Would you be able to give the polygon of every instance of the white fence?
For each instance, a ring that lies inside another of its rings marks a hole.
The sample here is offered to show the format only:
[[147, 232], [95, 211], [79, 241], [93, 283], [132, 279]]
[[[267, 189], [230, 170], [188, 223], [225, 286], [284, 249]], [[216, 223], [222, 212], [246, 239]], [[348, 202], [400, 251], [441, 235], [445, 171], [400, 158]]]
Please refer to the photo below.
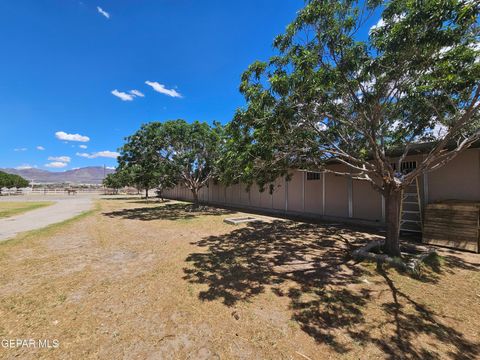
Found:
[[[59, 188], [53, 189], [33, 189], [29, 188], [19, 189], [9, 189], [3, 188], [0, 195], [5, 196], [21, 195], [36, 194], [64, 194], [68, 192], [64, 189]], [[76, 193], [85, 194], [103, 194], [106, 190], [103, 188], [75, 188]]]

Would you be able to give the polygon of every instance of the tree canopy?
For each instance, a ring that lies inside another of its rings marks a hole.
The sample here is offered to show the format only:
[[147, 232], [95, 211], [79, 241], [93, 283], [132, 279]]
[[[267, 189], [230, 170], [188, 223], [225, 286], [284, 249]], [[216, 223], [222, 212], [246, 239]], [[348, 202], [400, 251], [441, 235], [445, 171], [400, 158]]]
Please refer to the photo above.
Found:
[[0, 189], [5, 187], [6, 188], [23, 188], [29, 186], [29, 181], [18, 175], [14, 174], [10, 174], [3, 172], [0, 171]]
[[[128, 168], [143, 187], [168, 186], [181, 183], [191, 190], [197, 205], [199, 190], [215, 177], [227, 184], [242, 182], [248, 185], [257, 182], [262, 190], [280, 176], [290, 177], [289, 171], [294, 168], [319, 170], [367, 182], [385, 197], [387, 228], [385, 251], [391, 255], [399, 255], [399, 226], [401, 191], [422, 173], [439, 168], [480, 139], [480, 2], [470, 0], [414, 1], [410, 0], [309, 0], [282, 35], [273, 40], [277, 54], [266, 62], [256, 61], [242, 74], [240, 89], [248, 104], [236, 113], [233, 121], [224, 128], [216, 124], [212, 127], [205, 123], [177, 120], [143, 125], [140, 130], [129, 138], [121, 151], [120, 168]], [[427, 143], [428, 151], [415, 169], [408, 173], [400, 173], [402, 161], [420, 143]], [[366, 34], [362, 29], [379, 12], [382, 18]], [[345, 170], [332, 169], [326, 165], [333, 160], [343, 165]]]
[[176, 175], [168, 162], [160, 154], [160, 149], [165, 147], [165, 142], [162, 134], [164, 125], [161, 123], [152, 123], [143, 125], [140, 129], [132, 135], [126, 138], [126, 142], [120, 150], [118, 176], [123, 183], [127, 183], [146, 190], [147, 199], [149, 189], [158, 188], [165, 189], [176, 185]]
[[[240, 89], [247, 101], [247, 107], [239, 110], [228, 128], [226, 155], [223, 160], [224, 180], [228, 182], [243, 181], [249, 183], [256, 182], [263, 186], [294, 167], [320, 169], [368, 182], [385, 197], [387, 204], [387, 253], [399, 255], [398, 230], [400, 191], [422, 173], [442, 166], [479, 139], [480, 57], [479, 2], [467, 0], [418, 1], [402, 0], [382, 1], [326, 0], [310, 0], [296, 18], [273, 43], [279, 53], [267, 62], [254, 62], [243, 75]], [[430, 141], [430, 151], [410, 174], [399, 174], [400, 164], [415, 144]], [[379, 22], [371, 28], [368, 36], [360, 36], [360, 29], [377, 12], [382, 14]], [[345, 165], [346, 171], [334, 171], [324, 166], [332, 159]], [[395, 165], [391, 153], [401, 149]]]
[[126, 186], [134, 186], [133, 180], [131, 174], [126, 170], [117, 169], [114, 173], [108, 174], [103, 181], [103, 185], [108, 188], [112, 189], [117, 190]]
[[196, 121], [192, 124], [180, 119], [163, 122], [154, 122], [145, 124], [133, 135], [127, 138], [127, 142], [120, 151], [120, 169], [131, 169], [135, 182], [143, 184], [144, 188], [152, 188], [157, 187], [164, 189], [171, 187], [180, 182], [191, 190], [195, 201], [195, 205], [198, 205], [198, 191], [207, 184], [209, 180], [213, 178], [216, 168], [216, 163], [220, 155], [220, 149], [223, 130], [222, 126], [216, 123], [212, 126]]

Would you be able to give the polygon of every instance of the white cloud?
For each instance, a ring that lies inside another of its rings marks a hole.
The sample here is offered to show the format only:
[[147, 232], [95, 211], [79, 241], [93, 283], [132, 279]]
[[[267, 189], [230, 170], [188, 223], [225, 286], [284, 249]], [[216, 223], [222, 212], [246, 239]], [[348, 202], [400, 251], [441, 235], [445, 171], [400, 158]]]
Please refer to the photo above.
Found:
[[106, 169], [111, 170], [115, 170], [115, 167], [108, 167], [107, 165]]
[[117, 158], [120, 154], [118, 152], [106, 151], [101, 151], [93, 154], [95, 155], [93, 156], [98, 157], [113, 158]]
[[14, 151], [19, 152], [23, 152], [29, 150], [26, 148], [15, 148]]
[[447, 135], [449, 130], [450, 129], [446, 126], [438, 122], [436, 122], [434, 128], [426, 132], [428, 133], [432, 136], [437, 139], [441, 139]]
[[55, 133], [56, 138], [60, 140], [70, 141], [87, 142], [91, 139], [87, 136], [83, 136], [79, 134], [69, 134], [62, 131], [59, 131]]
[[443, 47], [439, 50], [438, 54], [439, 58], [441, 58], [445, 57], [445, 53], [446, 54], [452, 50], [453, 49], [455, 49], [451, 46], [445, 46], [447, 47]]
[[68, 164], [64, 162], [52, 162], [45, 164], [45, 167], [54, 168], [62, 168], [67, 166]]
[[315, 127], [318, 132], [319, 131], [324, 131], [328, 130], [328, 126], [324, 123], [320, 121], [315, 124]]
[[179, 93], [174, 89], [166, 89], [164, 85], [157, 82], [146, 81], [145, 83], [150, 86], [156, 91], [160, 93], [164, 94], [168, 96], [182, 98], [182, 95]]
[[92, 153], [81, 153], [77, 152], [76, 155], [80, 157], [83, 157], [91, 159], [102, 157], [107, 158], [116, 158], [120, 155], [118, 152], [114, 152], [105, 150], [105, 151], [96, 152]]
[[75, 154], [80, 157], [90, 158], [90, 154], [86, 153], [82, 153], [78, 152]]
[[22, 170], [31, 169], [35, 167], [36, 166], [32, 166], [28, 164], [23, 164], [14, 168], [18, 170]]
[[37, 146], [36, 149], [42, 151], [46, 149], [42, 146]]
[[103, 10], [100, 6], [97, 6], [97, 9], [98, 13], [99, 13], [105, 17], [105, 18], [110, 19], [110, 15], [107, 11]]
[[68, 156], [62, 156], [54, 157], [56, 156], [52, 156], [48, 157], [48, 160], [53, 161], [65, 162], [67, 163], [71, 161], [71, 158]]
[[370, 35], [370, 33], [379, 29], [385, 26], [386, 24], [383, 18], [380, 18], [378, 22], [370, 28], [369, 33]]
[[86, 149], [87, 149], [87, 145], [79, 145], [79, 148]]
[[134, 97], [135, 96], [124, 92], [119, 91], [116, 89], [110, 92], [115, 96], [119, 98], [123, 101], [133, 101]]
[[130, 94], [131, 94], [138, 97], [145, 97], [145, 95], [138, 90], [134, 89], [132, 90], [130, 90]]
[[343, 100], [340, 98], [336, 98], [338, 99], [334, 99], [333, 102], [335, 105], [339, 105], [343, 104]]

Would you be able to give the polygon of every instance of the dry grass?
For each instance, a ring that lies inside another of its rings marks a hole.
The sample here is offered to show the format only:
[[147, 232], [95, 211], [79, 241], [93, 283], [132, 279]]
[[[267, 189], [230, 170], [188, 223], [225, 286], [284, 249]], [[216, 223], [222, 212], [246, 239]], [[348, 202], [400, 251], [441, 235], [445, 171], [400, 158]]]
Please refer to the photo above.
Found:
[[185, 212], [179, 203], [164, 204], [134, 200], [102, 200], [97, 210], [74, 221], [0, 245], [0, 338], [59, 339], [59, 349], [0, 349], [0, 356], [7, 358], [206, 359], [318, 359], [475, 358], [479, 353], [480, 261], [478, 255], [443, 251], [442, 258], [426, 267], [421, 278], [414, 279], [390, 270], [378, 272], [372, 264], [355, 264], [348, 256], [350, 250], [376, 236], [352, 229], [275, 220], [236, 227], [222, 223], [233, 213], [223, 210], [206, 210], [200, 213]]
[[49, 202], [45, 201], [41, 202], [12, 202], [2, 201], [0, 204], [0, 218], [4, 218], [9, 217], [20, 214], [43, 207], [48, 206], [53, 204], [55, 202]]

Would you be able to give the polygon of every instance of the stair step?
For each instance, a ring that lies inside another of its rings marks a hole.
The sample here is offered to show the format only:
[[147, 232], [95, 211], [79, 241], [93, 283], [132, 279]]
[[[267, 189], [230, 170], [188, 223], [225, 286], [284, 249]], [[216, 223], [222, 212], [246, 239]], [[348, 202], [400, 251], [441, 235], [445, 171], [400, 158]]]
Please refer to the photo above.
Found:
[[409, 229], [401, 228], [400, 227], [400, 231], [410, 232], [421, 233], [422, 233], [422, 230]]

